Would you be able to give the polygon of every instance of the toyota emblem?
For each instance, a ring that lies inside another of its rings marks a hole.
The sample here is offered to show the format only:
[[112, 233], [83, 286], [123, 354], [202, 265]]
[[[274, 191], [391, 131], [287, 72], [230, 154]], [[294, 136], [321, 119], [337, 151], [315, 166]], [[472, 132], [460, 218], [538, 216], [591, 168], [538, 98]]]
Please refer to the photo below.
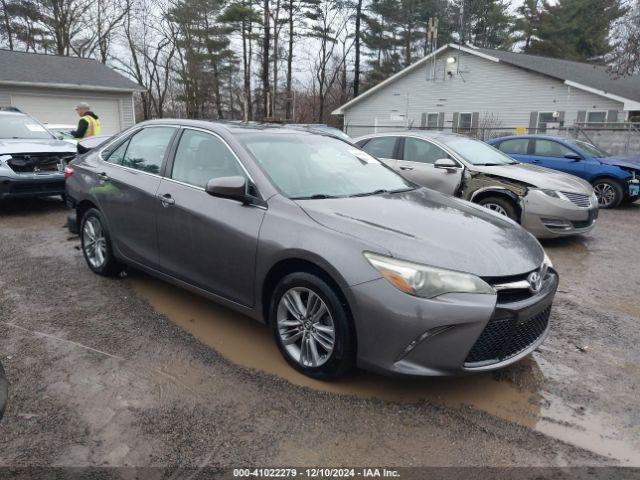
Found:
[[538, 271], [533, 271], [528, 277], [527, 281], [529, 282], [530, 290], [532, 293], [536, 293], [540, 291], [542, 286], [542, 277]]

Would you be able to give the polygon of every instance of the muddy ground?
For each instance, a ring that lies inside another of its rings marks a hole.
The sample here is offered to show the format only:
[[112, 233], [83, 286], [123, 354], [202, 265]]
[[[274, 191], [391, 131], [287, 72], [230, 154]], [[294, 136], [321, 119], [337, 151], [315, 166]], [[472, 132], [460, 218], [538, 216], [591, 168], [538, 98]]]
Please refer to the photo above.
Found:
[[178, 467], [272, 465], [322, 466], [527, 465], [533, 466], [640, 465], [640, 328], [640, 204], [602, 213], [596, 231], [583, 237], [544, 242], [561, 276], [549, 340], [528, 359], [497, 373], [450, 379], [390, 379], [360, 371], [339, 383], [328, 384], [311, 381], [289, 369], [279, 356], [266, 327], [191, 294], [135, 272], [118, 279], [103, 279], [87, 270], [75, 239], [63, 228], [67, 212], [60, 202], [48, 199], [0, 204], [0, 357], [10, 381], [10, 401], [0, 428], [0, 466], [171, 466]]

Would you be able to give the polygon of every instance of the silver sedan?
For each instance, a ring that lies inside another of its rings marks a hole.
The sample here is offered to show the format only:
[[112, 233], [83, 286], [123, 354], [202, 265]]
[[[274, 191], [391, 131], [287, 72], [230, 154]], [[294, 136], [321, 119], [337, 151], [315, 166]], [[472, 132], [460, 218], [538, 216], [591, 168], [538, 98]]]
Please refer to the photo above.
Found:
[[577, 177], [537, 166], [522, 164], [483, 142], [460, 135], [440, 132], [418, 131], [409, 131], [368, 135], [353, 140], [356, 144], [413, 182], [482, 205], [519, 223], [538, 238], [546, 238], [587, 233], [594, 228], [598, 214], [598, 202], [592, 187], [589, 183]]

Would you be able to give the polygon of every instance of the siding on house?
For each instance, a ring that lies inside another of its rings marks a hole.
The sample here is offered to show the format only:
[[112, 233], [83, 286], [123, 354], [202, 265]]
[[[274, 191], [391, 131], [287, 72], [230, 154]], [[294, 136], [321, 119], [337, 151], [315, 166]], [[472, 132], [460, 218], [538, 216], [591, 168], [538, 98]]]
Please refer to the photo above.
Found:
[[[375, 131], [403, 128], [410, 126], [419, 127], [428, 113], [444, 114], [442, 126], [446, 131], [455, 127], [453, 118], [459, 118], [462, 113], [471, 113], [474, 125], [485, 126], [488, 117], [492, 116], [491, 126], [511, 130], [518, 128], [529, 128], [533, 117], [532, 112], [560, 112], [564, 119], [564, 125], [572, 125], [588, 111], [608, 111], [608, 118], [625, 118], [623, 103], [566, 85], [561, 81], [520, 68], [451, 49], [447, 49], [438, 56], [433, 81], [433, 63], [430, 61], [394, 81], [344, 110], [345, 132], [354, 137]], [[451, 56], [459, 60], [458, 73], [449, 78], [446, 72], [446, 58]]]

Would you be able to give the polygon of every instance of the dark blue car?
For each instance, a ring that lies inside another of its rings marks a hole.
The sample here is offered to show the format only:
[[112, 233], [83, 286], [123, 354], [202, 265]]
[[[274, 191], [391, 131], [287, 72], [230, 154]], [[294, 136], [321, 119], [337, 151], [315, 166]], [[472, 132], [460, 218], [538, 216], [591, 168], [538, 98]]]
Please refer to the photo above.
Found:
[[591, 144], [575, 139], [541, 135], [522, 135], [497, 138], [487, 142], [522, 163], [529, 163], [575, 175], [589, 181], [593, 186], [598, 198], [600, 208], [614, 208], [624, 201], [632, 202], [640, 199], [640, 157], [630, 158], [612, 156]]

